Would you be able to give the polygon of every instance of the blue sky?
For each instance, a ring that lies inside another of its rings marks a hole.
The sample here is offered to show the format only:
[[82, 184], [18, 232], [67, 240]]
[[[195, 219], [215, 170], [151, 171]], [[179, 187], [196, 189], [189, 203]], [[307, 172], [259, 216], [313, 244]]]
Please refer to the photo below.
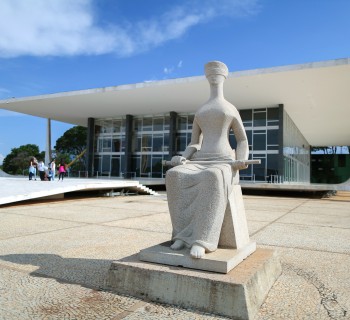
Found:
[[[140, 82], [198, 75], [203, 74], [203, 65], [209, 60], [220, 60], [226, 63], [231, 71], [236, 71], [350, 57], [350, 1], [344, 0], [124, 0], [0, 0], [0, 99], [38, 95]], [[0, 110], [0, 161], [15, 147], [29, 143], [37, 144], [43, 151], [45, 144], [46, 120]], [[71, 125], [52, 122], [53, 144]]]

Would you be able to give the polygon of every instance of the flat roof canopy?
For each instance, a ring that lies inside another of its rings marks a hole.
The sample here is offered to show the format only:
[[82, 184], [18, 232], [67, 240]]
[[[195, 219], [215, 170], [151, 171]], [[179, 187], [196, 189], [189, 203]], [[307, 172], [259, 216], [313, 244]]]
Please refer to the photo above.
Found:
[[[314, 146], [350, 145], [350, 58], [335, 60], [305, 64], [237, 72], [231, 72], [224, 86], [225, 97], [239, 109], [247, 109], [272, 106], [282, 104], [308, 142]], [[173, 111], [180, 112], [194, 112], [209, 98], [209, 85], [204, 76], [192, 77], [134, 84], [29, 97], [0, 100], [0, 108], [8, 110], [78, 125], [87, 126], [87, 118], [108, 118], [122, 116], [127, 114], [138, 115], [154, 115]]]

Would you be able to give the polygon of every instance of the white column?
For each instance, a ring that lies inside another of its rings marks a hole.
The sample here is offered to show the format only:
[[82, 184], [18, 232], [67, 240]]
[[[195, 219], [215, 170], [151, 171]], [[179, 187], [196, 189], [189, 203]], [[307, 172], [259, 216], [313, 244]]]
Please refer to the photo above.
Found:
[[45, 158], [45, 165], [47, 166], [51, 160], [51, 120], [49, 117], [47, 120], [47, 128], [46, 141]]

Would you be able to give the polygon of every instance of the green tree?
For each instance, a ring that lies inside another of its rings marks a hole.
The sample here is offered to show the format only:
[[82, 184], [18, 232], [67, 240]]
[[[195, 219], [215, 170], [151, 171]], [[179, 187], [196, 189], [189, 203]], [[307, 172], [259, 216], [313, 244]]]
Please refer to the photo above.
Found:
[[44, 152], [40, 152], [38, 146], [33, 144], [26, 144], [28, 145], [23, 145], [17, 148], [13, 148], [9, 154], [4, 158], [3, 163], [3, 171], [10, 174], [22, 174], [23, 170], [28, 168], [29, 164], [30, 158], [34, 156], [39, 160], [44, 158]]
[[[82, 153], [87, 147], [87, 128], [80, 126], [75, 126], [64, 133], [56, 142], [55, 150], [57, 159], [59, 162], [61, 158], [68, 159], [72, 160]], [[87, 157], [84, 156], [78, 160], [72, 167], [73, 170], [85, 170], [86, 167], [85, 162]], [[70, 162], [66, 160], [67, 165]]]

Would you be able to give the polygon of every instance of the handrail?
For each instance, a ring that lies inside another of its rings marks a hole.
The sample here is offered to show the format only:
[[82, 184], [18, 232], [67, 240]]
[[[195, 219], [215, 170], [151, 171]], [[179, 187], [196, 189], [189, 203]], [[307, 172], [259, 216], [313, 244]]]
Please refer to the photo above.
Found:
[[73, 160], [68, 164], [67, 163], [67, 168], [69, 168], [71, 166], [86, 153], [87, 149], [84, 149], [86, 150], [82, 150], [84, 151], [82, 152]]

